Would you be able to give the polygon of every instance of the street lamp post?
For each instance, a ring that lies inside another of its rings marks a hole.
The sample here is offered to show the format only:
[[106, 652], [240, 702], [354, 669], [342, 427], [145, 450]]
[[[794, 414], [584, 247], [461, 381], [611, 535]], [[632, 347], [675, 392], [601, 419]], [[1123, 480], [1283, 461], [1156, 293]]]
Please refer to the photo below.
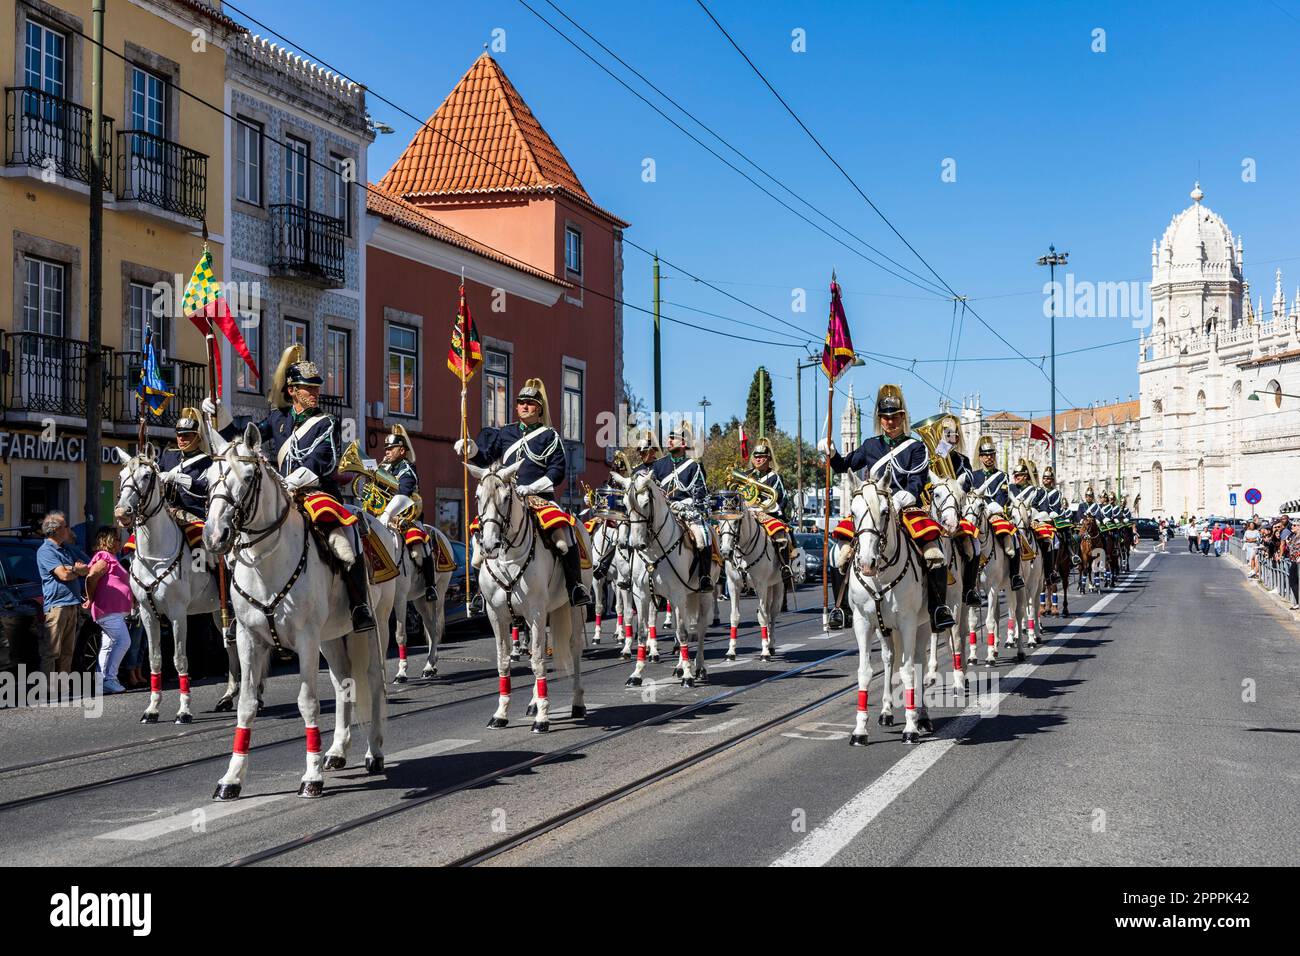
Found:
[[1051, 461], [1053, 472], [1056, 471], [1056, 394], [1055, 367], [1055, 300], [1056, 292], [1054, 278], [1054, 270], [1057, 265], [1066, 265], [1069, 252], [1056, 252], [1054, 245], [1049, 245], [1049, 254], [1038, 258], [1036, 264], [1049, 266], [1051, 291], [1051, 367], [1050, 376], [1051, 398], [1050, 426], [1052, 439], [1051, 444]]
[[703, 434], [701, 448], [702, 450], [707, 440], [708, 435], [707, 428], [707, 408], [712, 404], [705, 395], [698, 404], [699, 404], [703, 411]]

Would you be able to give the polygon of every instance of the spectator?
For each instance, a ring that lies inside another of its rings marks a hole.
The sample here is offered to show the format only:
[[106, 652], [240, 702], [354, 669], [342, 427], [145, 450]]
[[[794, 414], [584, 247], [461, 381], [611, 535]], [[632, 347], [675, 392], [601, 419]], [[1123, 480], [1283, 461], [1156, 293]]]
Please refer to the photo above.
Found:
[[1222, 531], [1223, 531], [1221, 523], [1216, 523], [1211, 527], [1210, 540], [1213, 553], [1216, 558], [1221, 555], [1223, 536]]
[[1300, 534], [1291, 533], [1284, 544], [1283, 551], [1288, 560], [1288, 581], [1291, 599], [1290, 610], [1300, 610]]
[[126, 570], [119, 561], [120, 540], [117, 530], [109, 525], [99, 529], [95, 537], [95, 551], [86, 580], [87, 597], [83, 605], [103, 632], [99, 661], [100, 670], [103, 675], [105, 693], [119, 693], [126, 690], [117, 678], [121, 661], [132, 643], [125, 619], [126, 614], [131, 611], [134, 603]]
[[1198, 526], [1195, 516], [1192, 516], [1187, 523], [1185, 532], [1188, 542], [1189, 552], [1196, 552], [1199, 548]]
[[1159, 522], [1159, 548], [1162, 553], [1167, 553], [1167, 544], [1169, 528], [1168, 523], [1165, 518], [1161, 518]]
[[74, 543], [75, 539], [63, 511], [49, 511], [42, 521], [41, 530], [45, 540], [38, 550], [37, 560], [42, 586], [45, 633], [40, 646], [41, 667], [49, 676], [70, 671], [74, 660], [77, 630], [82, 600], [83, 579], [89, 572], [86, 556]]
[[1198, 534], [1202, 556], [1207, 556], [1210, 552], [1212, 531], [1208, 519], [1201, 519], [1198, 526]]
[[1243, 541], [1246, 561], [1250, 570], [1249, 577], [1258, 578], [1259, 574], [1258, 559], [1257, 555], [1261, 533], [1253, 519], [1247, 522], [1243, 537]]
[[[126, 621], [131, 638], [131, 645], [124, 657], [120, 666], [126, 670], [127, 677], [122, 683], [128, 690], [149, 687], [150, 681], [142, 673], [145, 638], [143, 627], [140, 620], [138, 607], [133, 607], [132, 611], [126, 615]], [[133, 540], [128, 539], [127, 543], [123, 545], [118, 555], [119, 560], [128, 571], [128, 578], [135, 552]]]

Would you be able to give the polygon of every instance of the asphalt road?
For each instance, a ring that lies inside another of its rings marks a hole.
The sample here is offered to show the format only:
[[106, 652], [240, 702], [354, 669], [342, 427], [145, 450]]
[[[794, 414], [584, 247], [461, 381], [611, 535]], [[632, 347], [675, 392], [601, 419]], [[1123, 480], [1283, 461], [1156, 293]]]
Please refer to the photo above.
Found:
[[[740, 661], [724, 663], [726, 626], [710, 629], [709, 684], [685, 689], [670, 677], [669, 638], [645, 688], [624, 687], [630, 669], [607, 644], [588, 650], [583, 669], [589, 715], [580, 722], [569, 717], [569, 681], [551, 676], [552, 732], [534, 736], [523, 712], [532, 682], [527, 660], [515, 666], [511, 727], [487, 729], [496, 694], [494, 651], [489, 637], [455, 632], [442, 651], [439, 678], [391, 686], [385, 774], [364, 773], [364, 728], [355, 728], [348, 769], [327, 773], [325, 797], [312, 801], [295, 796], [305, 750], [292, 675], [273, 677], [254, 739], [242, 800], [218, 805], [208, 799], [227, 762], [234, 719], [208, 712], [221, 690], [215, 683], [196, 688], [193, 726], [138, 725], [144, 695], [110, 697], [97, 720], [66, 709], [0, 710], [0, 859], [11, 864], [443, 864], [502, 849], [490, 864], [935, 864], [1290, 863], [1300, 855], [1300, 837], [1290, 823], [1300, 802], [1298, 634], [1225, 560], [1142, 551], [1124, 585], [1103, 597], [1072, 598], [1072, 620], [1048, 619], [1045, 646], [1019, 666], [1007, 657], [985, 680], [980, 705], [932, 706], [937, 732], [912, 748], [900, 743], [901, 725], [880, 728], [873, 720], [881, 693], [876, 675], [870, 746], [850, 749], [857, 653], [851, 632], [821, 634], [818, 612], [786, 614], [777, 633], [779, 661], [760, 663], [751, 603], [744, 604]], [[162, 716], [174, 715], [175, 693], [168, 693]]]

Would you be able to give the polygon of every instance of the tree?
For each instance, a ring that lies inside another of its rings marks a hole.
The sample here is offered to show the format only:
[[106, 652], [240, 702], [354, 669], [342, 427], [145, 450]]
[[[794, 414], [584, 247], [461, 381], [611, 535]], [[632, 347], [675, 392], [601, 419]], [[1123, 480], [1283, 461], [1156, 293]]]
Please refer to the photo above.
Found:
[[648, 425], [642, 419], [648, 415], [647, 401], [635, 391], [628, 380], [623, 378], [623, 401], [626, 408], [626, 427], [628, 434], [624, 439], [626, 444], [634, 443], [637, 429]]
[[776, 414], [772, 390], [771, 376], [764, 367], [760, 366], [755, 372], [750, 385], [747, 401], [745, 420], [746, 429], [752, 439], [760, 436], [760, 407], [759, 403], [760, 381], [762, 384], [764, 429], [770, 437], [776, 430]]

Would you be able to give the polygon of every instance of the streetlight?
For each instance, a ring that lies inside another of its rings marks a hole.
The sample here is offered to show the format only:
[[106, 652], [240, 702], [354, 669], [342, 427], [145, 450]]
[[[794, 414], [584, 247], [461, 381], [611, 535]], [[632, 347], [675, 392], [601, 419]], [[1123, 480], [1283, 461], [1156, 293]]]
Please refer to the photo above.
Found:
[[[1269, 393], [1279, 400], [1277, 403], [1280, 407], [1280, 397], [1300, 398], [1300, 395], [1292, 394], [1279, 391], [1273, 391]], [[1252, 391], [1246, 400], [1255, 401], [1260, 401], [1259, 391]]]
[[1055, 293], [1054, 270], [1057, 265], [1066, 265], [1069, 252], [1056, 252], [1054, 245], [1049, 245], [1049, 254], [1038, 258], [1036, 263], [1040, 266], [1048, 266], [1050, 271], [1052, 295], [1051, 302], [1051, 371], [1050, 375], [1051, 395], [1051, 417], [1050, 424], [1052, 436], [1051, 449], [1051, 460], [1053, 471], [1056, 472], [1056, 393], [1055, 370]]
[[698, 404], [699, 404], [703, 411], [703, 435], [701, 447], [702, 450], [707, 440], [707, 408], [712, 404], [705, 395]]

